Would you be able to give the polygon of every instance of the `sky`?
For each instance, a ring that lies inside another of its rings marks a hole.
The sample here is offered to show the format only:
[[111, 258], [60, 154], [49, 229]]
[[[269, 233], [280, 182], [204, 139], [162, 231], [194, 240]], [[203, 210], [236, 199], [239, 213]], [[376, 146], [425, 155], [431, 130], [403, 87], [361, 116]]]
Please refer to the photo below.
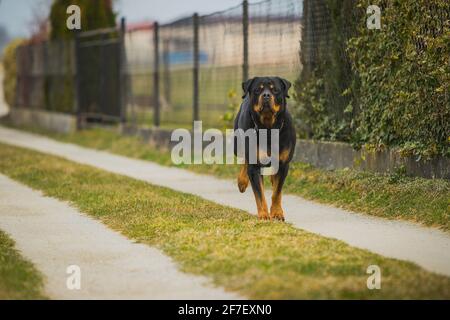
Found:
[[[128, 22], [137, 22], [158, 20], [161, 24], [196, 12], [202, 14], [209, 13], [226, 9], [239, 4], [242, 0], [115, 0], [115, 9], [120, 16], [125, 16]], [[30, 34], [32, 27], [32, 23], [36, 13], [41, 16], [48, 14], [48, 9], [52, 0], [0, 0], [0, 24], [6, 26], [7, 30], [11, 37], [25, 37]], [[252, 3], [258, 1], [248, 1]]]

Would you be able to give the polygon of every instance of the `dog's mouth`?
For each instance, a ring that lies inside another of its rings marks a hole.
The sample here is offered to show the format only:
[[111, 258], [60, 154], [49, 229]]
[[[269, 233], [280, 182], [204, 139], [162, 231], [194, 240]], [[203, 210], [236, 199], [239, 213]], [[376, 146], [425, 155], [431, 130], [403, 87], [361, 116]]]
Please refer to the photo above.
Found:
[[259, 112], [262, 115], [267, 116], [271, 116], [275, 114], [276, 113], [273, 107], [273, 104], [269, 103], [266, 103], [262, 105]]
[[274, 104], [273, 99], [268, 101], [267, 100], [263, 101], [262, 104], [262, 109], [261, 111], [267, 110], [271, 110], [272, 109]]
[[258, 98], [257, 104], [254, 105], [254, 111], [258, 113], [259, 119], [262, 124], [267, 128], [272, 128], [276, 120], [276, 116], [279, 110], [280, 110], [280, 106], [276, 103], [275, 98], [273, 95], [268, 99], [264, 99], [261, 94]]
[[257, 104], [254, 106], [254, 110], [259, 113], [267, 112], [271, 111], [270, 112], [274, 113], [275, 111], [275, 100], [273, 96], [270, 99], [266, 99], [262, 97], [262, 95], [261, 94], [258, 98]]

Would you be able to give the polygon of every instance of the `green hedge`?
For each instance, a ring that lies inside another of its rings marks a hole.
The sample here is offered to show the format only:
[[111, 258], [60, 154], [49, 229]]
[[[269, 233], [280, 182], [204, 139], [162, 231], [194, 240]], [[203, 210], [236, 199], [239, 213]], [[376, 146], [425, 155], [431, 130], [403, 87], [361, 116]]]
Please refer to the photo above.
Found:
[[[295, 109], [300, 133], [311, 138], [349, 141], [358, 146], [365, 144], [380, 149], [387, 147], [399, 147], [405, 154], [429, 158], [438, 155], [450, 156], [450, 108], [449, 95], [450, 73], [450, 3], [446, 0], [396, 0], [346, 1], [328, 0], [331, 23], [331, 39], [319, 58], [319, 62], [309, 74], [302, 74], [297, 82], [297, 105]], [[371, 4], [380, 5], [382, 30], [369, 30], [366, 26], [366, 7]], [[340, 4], [344, 6], [352, 2], [357, 2], [350, 10], [356, 19], [355, 29], [345, 29], [341, 23], [350, 13], [337, 10]], [[343, 45], [345, 54], [335, 55], [341, 51]], [[342, 71], [346, 76], [342, 81]], [[350, 63], [351, 71], [346, 68]]]
[[4, 75], [3, 84], [5, 101], [7, 102], [9, 106], [14, 106], [16, 101], [17, 74], [16, 54], [16, 49], [26, 41], [22, 39], [16, 39], [12, 41], [5, 47], [2, 62], [4, 70]]

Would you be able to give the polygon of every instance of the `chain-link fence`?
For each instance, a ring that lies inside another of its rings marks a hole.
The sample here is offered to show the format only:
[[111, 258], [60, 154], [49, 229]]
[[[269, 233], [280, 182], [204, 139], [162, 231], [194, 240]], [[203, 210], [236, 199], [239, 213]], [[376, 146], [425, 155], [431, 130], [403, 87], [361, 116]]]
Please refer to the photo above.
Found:
[[161, 27], [159, 40], [160, 46], [160, 58], [159, 73], [160, 77], [159, 94], [159, 102], [161, 118], [161, 124], [164, 126], [188, 126], [192, 124], [193, 114], [193, 83], [194, 43], [193, 18], [189, 17]]
[[221, 122], [221, 118], [226, 111], [228, 104], [232, 104], [235, 96], [241, 94], [241, 85], [243, 78], [243, 12], [242, 5], [225, 11], [219, 12], [204, 16], [199, 18], [199, 45], [201, 57], [199, 80], [199, 113], [204, 126], [220, 128], [223, 124]]
[[[158, 122], [164, 127], [191, 127], [194, 118], [202, 120], [205, 127], [224, 127], [223, 116], [229, 108], [238, 105], [240, 99], [242, 81], [249, 76], [277, 75], [293, 81], [298, 77], [301, 68], [299, 56], [303, 7], [303, 0], [265, 0], [249, 4], [245, 1], [236, 7], [202, 16], [192, 16], [155, 28], [154, 25], [143, 28], [131, 29], [125, 37], [130, 85], [128, 114], [130, 122], [139, 125], [151, 125]], [[158, 120], [154, 117], [159, 107]]]
[[[77, 51], [73, 41], [55, 41], [21, 47], [18, 51], [18, 84], [17, 105], [26, 107], [75, 113], [79, 103], [85, 101], [89, 112], [99, 112], [109, 115], [103, 108], [91, 107], [94, 102], [110, 101], [109, 95], [124, 88], [123, 97], [127, 122], [136, 126], [191, 127], [194, 119], [202, 120], [205, 127], [224, 128], [224, 123], [221, 119], [230, 107], [235, 108], [240, 102], [242, 81], [251, 76], [277, 75], [294, 81], [300, 72], [299, 52], [300, 48], [303, 0], [265, 0], [260, 2], [244, 2], [230, 9], [201, 16], [194, 15], [163, 25], [150, 23], [129, 26], [123, 36], [125, 64], [120, 74], [108, 72], [111, 76], [124, 77], [122, 87], [112, 90], [113, 86], [104, 86], [104, 76], [86, 77], [99, 84], [77, 83], [78, 76], [86, 74], [84, 65], [75, 65]], [[98, 66], [91, 66], [95, 73], [108, 73], [100, 66], [105, 65], [106, 57], [118, 55], [114, 46], [93, 46], [89, 51], [95, 51], [93, 60], [97, 61]], [[82, 88], [93, 98], [88, 101], [82, 97], [77, 99], [76, 94]], [[96, 92], [94, 88], [106, 88], [108, 92]], [[81, 56], [86, 50], [78, 52]]]
[[153, 77], [155, 52], [154, 48], [153, 29], [153, 24], [145, 24], [140, 26], [130, 26], [128, 31], [125, 36], [125, 44], [127, 61], [126, 68], [126, 72], [128, 81], [127, 100], [128, 101], [127, 116], [128, 121], [134, 125], [151, 125], [153, 122], [153, 88], [154, 84]]
[[123, 53], [122, 40], [116, 28], [111, 28], [77, 33], [74, 40], [56, 40], [25, 44], [18, 47], [16, 51], [17, 82], [14, 105], [15, 107], [75, 114], [81, 119], [100, 121], [124, 121], [123, 110], [126, 101], [122, 97], [125, 93], [125, 79], [122, 68], [125, 57]]
[[302, 1], [290, 0], [268, 0], [249, 5], [249, 73], [250, 77], [261, 75], [274, 75], [286, 78], [292, 82], [298, 77], [300, 70], [300, 58], [299, 54], [301, 37], [301, 21], [303, 9], [302, 5]]

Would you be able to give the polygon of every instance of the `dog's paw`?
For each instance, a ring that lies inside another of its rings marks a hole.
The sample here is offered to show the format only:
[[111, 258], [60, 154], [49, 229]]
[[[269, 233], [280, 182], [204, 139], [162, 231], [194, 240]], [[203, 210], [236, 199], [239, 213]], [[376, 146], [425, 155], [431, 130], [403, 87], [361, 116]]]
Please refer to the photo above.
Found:
[[249, 179], [248, 178], [246, 179], [242, 179], [238, 178], [238, 187], [240, 192], [243, 193], [245, 192], [247, 188], [249, 183]]
[[258, 213], [258, 219], [261, 220], [270, 220], [270, 216], [268, 212], [265, 210], [260, 210]]
[[283, 209], [282, 210], [281, 206], [271, 206], [270, 212], [270, 216], [271, 220], [285, 221]]

